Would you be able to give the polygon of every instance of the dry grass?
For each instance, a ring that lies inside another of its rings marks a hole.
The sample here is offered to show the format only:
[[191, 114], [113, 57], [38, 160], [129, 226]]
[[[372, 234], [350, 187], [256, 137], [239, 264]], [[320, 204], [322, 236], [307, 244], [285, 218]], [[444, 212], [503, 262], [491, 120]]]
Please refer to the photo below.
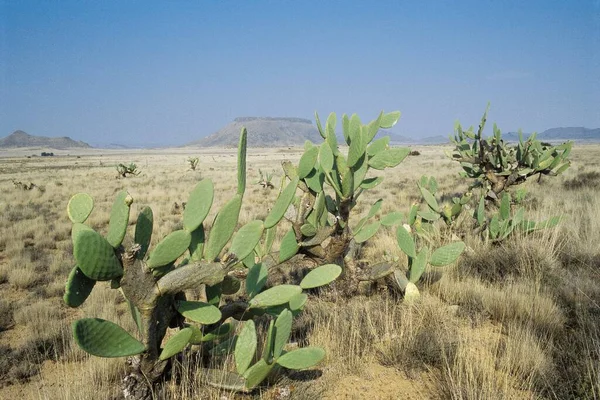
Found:
[[[560, 214], [565, 216], [558, 228], [523, 237], [516, 236], [500, 245], [484, 244], [468, 232], [469, 216], [459, 219], [455, 227], [432, 238], [437, 245], [450, 241], [452, 234], [463, 237], [469, 248], [459, 262], [436, 279], [432, 274], [419, 286], [423, 294], [419, 303], [409, 307], [382, 286], [368, 296], [341, 301], [330, 295], [312, 298], [305, 312], [294, 325], [294, 340], [324, 347], [328, 357], [318, 370], [273, 376], [273, 387], [260, 389], [251, 397], [309, 399], [439, 398], [444, 399], [600, 399], [600, 207], [599, 196], [600, 146], [575, 146], [573, 166], [563, 177], [525, 184], [529, 194], [524, 203], [532, 220]], [[219, 207], [235, 193], [235, 152], [231, 150], [165, 151], [85, 153], [79, 158], [62, 154], [51, 158], [0, 158], [0, 338], [0, 398], [69, 399], [114, 399], [124, 370], [123, 360], [91, 358], [72, 343], [70, 321], [89, 315], [112, 320], [134, 333], [134, 324], [119, 293], [99, 284], [81, 309], [67, 309], [61, 302], [65, 280], [73, 265], [70, 226], [65, 211], [69, 196], [81, 190], [93, 195], [96, 207], [88, 223], [105, 234], [112, 199], [117, 191], [126, 188], [135, 199], [131, 223], [142, 206], [151, 205], [155, 216], [154, 244], [181, 224], [181, 212], [173, 204], [186, 201], [190, 190], [200, 178], [212, 178], [216, 186], [215, 206], [206, 220], [210, 223]], [[434, 174], [445, 201], [467, 188], [467, 181], [457, 178], [458, 167], [444, 157], [441, 147], [419, 147], [420, 156], [407, 158], [397, 169], [373, 173], [386, 176], [383, 184], [363, 196], [350, 225], [356, 224], [378, 198], [384, 199], [382, 212], [407, 211], [412, 201], [419, 201], [415, 183], [422, 174]], [[273, 182], [277, 188], [282, 175], [279, 165], [283, 158], [298, 162], [300, 150], [248, 150], [248, 188], [239, 223], [265, 217], [278, 193], [252, 184], [259, 179], [259, 170], [275, 171]], [[156, 397], [179, 399], [205, 398], [209, 399], [240, 398], [230, 393], [204, 386], [194, 372], [198, 361], [187, 357], [175, 365], [175, 378], [166, 384]], [[389, 256], [400, 256], [392, 229], [383, 229], [363, 249], [361, 257], [368, 265]], [[127, 179], [115, 179], [114, 164], [134, 161], [143, 173]], [[16, 191], [11, 179], [42, 184], [47, 190]], [[186, 159], [191, 156], [201, 157], [197, 171], [190, 171]], [[280, 226], [276, 241], [287, 231]], [[231, 365], [228, 358], [215, 366]]]

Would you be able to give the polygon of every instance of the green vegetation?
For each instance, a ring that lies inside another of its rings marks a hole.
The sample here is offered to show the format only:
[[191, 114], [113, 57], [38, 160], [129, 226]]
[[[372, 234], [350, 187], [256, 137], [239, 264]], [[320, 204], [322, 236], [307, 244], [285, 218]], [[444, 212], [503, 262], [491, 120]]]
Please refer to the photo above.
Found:
[[[76, 343], [87, 353], [101, 357], [137, 356], [122, 389], [136, 398], [150, 398], [154, 384], [163, 379], [172, 358], [193, 346], [199, 346], [203, 352], [216, 356], [233, 350], [237, 372], [228, 372], [225, 380], [215, 371], [206, 374], [211, 384], [234, 390], [251, 390], [262, 382], [274, 368], [303, 369], [317, 364], [324, 356], [324, 350], [313, 346], [289, 351], [285, 346], [290, 336], [293, 316], [302, 310], [307, 298], [303, 290], [326, 285], [341, 275], [341, 267], [331, 264], [323, 265], [309, 272], [298, 285], [282, 285], [266, 288], [268, 269], [253, 253], [265, 231], [273, 228], [280, 218], [280, 211], [263, 221], [254, 220], [236, 230], [246, 182], [246, 131], [242, 130], [238, 153], [238, 193], [223, 206], [216, 216], [209, 233], [205, 232], [203, 223], [211, 208], [214, 194], [214, 185], [210, 179], [201, 180], [191, 192], [183, 214], [183, 229], [175, 230], [163, 238], [153, 249], [149, 249], [153, 228], [153, 213], [149, 207], [142, 208], [137, 220], [133, 246], [123, 247], [133, 198], [125, 191], [118, 192], [113, 204], [107, 235], [103, 237], [85, 223], [94, 207], [93, 199], [88, 194], [76, 194], [69, 202], [67, 211], [72, 223], [73, 255], [77, 263], [67, 281], [64, 300], [68, 306], [77, 307], [83, 304], [98, 282], [109, 281], [112, 288], [120, 290], [127, 302], [138, 330], [139, 340], [115, 323], [99, 318], [85, 318], [74, 321], [73, 332]], [[252, 319], [263, 315], [277, 316], [270, 320], [261, 359], [253, 363], [258, 345], [255, 325]], [[185, 290], [199, 289], [203, 284], [205, 288], [207, 302], [186, 300]], [[245, 298], [224, 303], [221, 296], [239, 293], [243, 285], [246, 292]], [[245, 322], [237, 335], [230, 319]], [[163, 342], [169, 328], [177, 328], [178, 332]], [[229, 251], [223, 251], [230, 241]], [[239, 280], [245, 276], [245, 285]]]

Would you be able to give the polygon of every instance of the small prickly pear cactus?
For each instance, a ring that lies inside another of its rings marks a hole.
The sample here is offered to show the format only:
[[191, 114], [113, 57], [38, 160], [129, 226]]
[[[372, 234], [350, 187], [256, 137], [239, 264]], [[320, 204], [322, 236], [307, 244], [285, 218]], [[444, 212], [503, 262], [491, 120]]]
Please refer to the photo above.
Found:
[[189, 157], [187, 160], [189, 167], [192, 171], [195, 171], [197, 167], [199, 162], [199, 158], [197, 157]]
[[[75, 321], [73, 327], [74, 340], [84, 351], [99, 357], [137, 357], [122, 388], [126, 398], [151, 399], [152, 386], [161, 380], [170, 360], [182, 352], [193, 351], [194, 346], [200, 346], [206, 353], [216, 357], [234, 349], [237, 372], [229, 372], [224, 380], [221, 371], [207, 370], [202, 374], [208, 383], [233, 390], [252, 390], [266, 378], [275, 365], [291, 369], [307, 368], [321, 361], [324, 356], [323, 349], [311, 347], [289, 351], [285, 346], [290, 336], [292, 317], [302, 311], [307, 298], [304, 290], [329, 284], [341, 274], [342, 268], [333, 264], [321, 265], [306, 275], [299, 285], [280, 285], [265, 289], [268, 273], [267, 264], [262, 262], [261, 255], [266, 254], [260, 244], [262, 236], [272, 243], [275, 227], [288, 205], [280, 199], [265, 221], [254, 220], [237, 229], [239, 214], [246, 185], [246, 130], [242, 129], [238, 152], [238, 191], [218, 212], [208, 233], [204, 227], [204, 222], [212, 206], [214, 194], [213, 182], [207, 179], [200, 181], [192, 191], [183, 214], [183, 228], [170, 233], [150, 249], [154, 218], [151, 208], [145, 207], [139, 212], [132, 246], [122, 245], [126, 234], [133, 198], [125, 191], [118, 193], [113, 205], [107, 234], [103, 236], [84, 224], [94, 207], [93, 199], [88, 194], [76, 194], [69, 202], [67, 211], [72, 223], [73, 253], [76, 263], [68, 278], [64, 298], [66, 304], [74, 308], [82, 305], [98, 282], [111, 281], [111, 288], [119, 288], [129, 306], [137, 331], [132, 334], [112, 322], [96, 318], [86, 318]], [[271, 323], [262, 358], [251, 366], [257, 346], [253, 316], [277, 317]], [[185, 290], [205, 288], [207, 302], [186, 300]], [[243, 285], [246, 293], [240, 300], [223, 303], [222, 296], [239, 292]], [[293, 197], [298, 181], [294, 181], [284, 196]], [[246, 321], [236, 334], [235, 321]], [[177, 330], [172, 336], [167, 334], [169, 328]]]
[[477, 208], [474, 213], [477, 229], [482, 235], [484, 240], [490, 240], [493, 242], [500, 242], [504, 240], [516, 231], [526, 234], [543, 229], [556, 227], [562, 218], [559, 216], [554, 216], [544, 221], [537, 222], [525, 219], [525, 209], [521, 206], [517, 207], [515, 212], [512, 211], [512, 203], [510, 194], [505, 192], [502, 197], [499, 209], [495, 212], [487, 211], [485, 207], [485, 198], [481, 197]]

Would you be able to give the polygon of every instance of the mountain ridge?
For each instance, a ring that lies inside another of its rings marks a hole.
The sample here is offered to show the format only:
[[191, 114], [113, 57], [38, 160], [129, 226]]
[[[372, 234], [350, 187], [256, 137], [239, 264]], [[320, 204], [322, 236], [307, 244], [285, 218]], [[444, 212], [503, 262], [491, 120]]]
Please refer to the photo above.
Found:
[[61, 137], [48, 137], [31, 135], [21, 130], [17, 130], [8, 136], [0, 139], [0, 148], [11, 148], [34, 147], [46, 147], [56, 149], [81, 148], [91, 148], [90, 145], [82, 141], [76, 141], [67, 136]]

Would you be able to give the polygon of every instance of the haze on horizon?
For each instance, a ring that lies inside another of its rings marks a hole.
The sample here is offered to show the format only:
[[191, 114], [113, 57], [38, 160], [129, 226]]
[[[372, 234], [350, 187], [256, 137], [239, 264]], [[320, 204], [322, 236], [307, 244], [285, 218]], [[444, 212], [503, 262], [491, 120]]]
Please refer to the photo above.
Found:
[[447, 1], [343, 1], [250, 1], [157, 2], [153, 1], [57, 2], [0, 0], [0, 138], [20, 129], [34, 135], [66, 136], [92, 144], [179, 145], [207, 136], [239, 116], [299, 117], [314, 120], [315, 109], [324, 118], [329, 112], [358, 114], [365, 122], [375, 117], [381, 109], [402, 111], [402, 118], [392, 132], [411, 137], [449, 135], [457, 118], [465, 125], [476, 124], [489, 100], [491, 104], [490, 118], [505, 132], [521, 129], [528, 132], [563, 126], [600, 127], [600, 1], [463, 1], [458, 4]]

